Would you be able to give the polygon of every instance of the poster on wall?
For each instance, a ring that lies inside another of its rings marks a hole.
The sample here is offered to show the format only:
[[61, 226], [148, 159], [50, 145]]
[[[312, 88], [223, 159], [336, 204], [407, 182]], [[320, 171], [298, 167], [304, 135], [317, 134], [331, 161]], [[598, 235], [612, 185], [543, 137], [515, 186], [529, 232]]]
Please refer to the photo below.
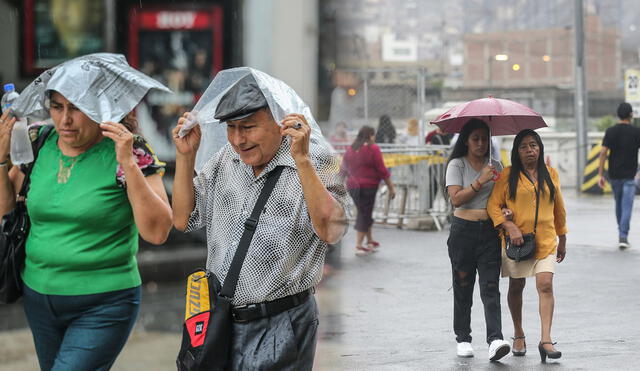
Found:
[[625, 101], [631, 104], [633, 108], [633, 117], [640, 117], [640, 70], [634, 69], [627, 69], [625, 72]]
[[104, 2], [97, 0], [24, 0], [23, 42], [24, 72], [28, 75], [33, 75], [69, 59], [83, 55], [103, 51], [104, 47], [104, 23], [105, 15]]
[[182, 114], [191, 109], [208, 86], [214, 76], [222, 67], [223, 60], [222, 9], [218, 6], [191, 8], [169, 6], [143, 8], [133, 7], [129, 14], [129, 52], [127, 56], [131, 65], [169, 87], [175, 93], [150, 92], [137, 110], [138, 120], [144, 136], [152, 143], [158, 155], [164, 160], [171, 162], [175, 157], [175, 149], [171, 136], [171, 131]]

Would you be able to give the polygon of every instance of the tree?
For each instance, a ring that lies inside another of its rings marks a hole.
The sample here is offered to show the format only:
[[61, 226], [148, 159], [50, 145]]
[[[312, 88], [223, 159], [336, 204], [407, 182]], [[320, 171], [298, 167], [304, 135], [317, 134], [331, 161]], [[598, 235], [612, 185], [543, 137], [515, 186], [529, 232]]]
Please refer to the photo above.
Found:
[[615, 117], [611, 115], [607, 115], [607, 116], [602, 117], [596, 121], [594, 125], [597, 130], [600, 131], [606, 131], [606, 129], [610, 127], [616, 125], [617, 121]]

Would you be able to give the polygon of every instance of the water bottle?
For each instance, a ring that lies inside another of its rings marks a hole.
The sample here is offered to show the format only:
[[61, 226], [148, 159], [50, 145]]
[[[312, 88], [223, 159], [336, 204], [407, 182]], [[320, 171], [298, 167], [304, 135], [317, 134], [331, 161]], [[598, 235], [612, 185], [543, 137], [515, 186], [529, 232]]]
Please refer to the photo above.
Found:
[[[31, 143], [28, 132], [27, 123], [27, 119], [19, 119], [14, 125], [12, 132], [10, 148], [10, 157], [12, 163], [18, 165], [33, 162], [34, 158]], [[20, 95], [15, 90], [14, 84], [10, 83], [5, 85], [4, 86], [4, 94], [0, 102], [2, 108], [2, 112], [9, 110], [13, 103]]]
[[2, 113], [6, 112], [11, 106], [13, 103], [13, 101], [19, 97], [19, 94], [15, 91], [15, 87], [13, 83], [9, 83], [4, 85], [4, 94], [1, 99], [1, 103]]

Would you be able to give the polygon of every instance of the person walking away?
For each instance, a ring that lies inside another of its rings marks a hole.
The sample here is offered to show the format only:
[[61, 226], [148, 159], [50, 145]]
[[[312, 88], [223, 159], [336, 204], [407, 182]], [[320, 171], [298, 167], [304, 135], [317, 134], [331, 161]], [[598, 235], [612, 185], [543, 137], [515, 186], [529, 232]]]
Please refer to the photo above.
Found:
[[524, 356], [526, 352], [525, 336], [522, 325], [522, 295], [527, 277], [535, 277], [539, 301], [539, 311], [541, 327], [541, 338], [538, 348], [543, 363], [547, 357], [554, 359], [560, 358], [562, 354], [554, 348], [551, 336], [551, 329], [554, 307], [553, 281], [556, 263], [562, 262], [566, 255], [566, 214], [557, 171], [544, 163], [544, 145], [539, 135], [533, 130], [525, 129], [515, 137], [511, 153], [511, 167], [506, 168], [497, 182], [489, 199], [487, 210], [496, 227], [501, 226], [513, 245], [518, 246], [524, 244], [523, 233], [534, 233], [536, 250], [534, 258], [517, 262], [507, 257], [504, 248], [502, 254], [502, 277], [509, 277], [508, 303], [514, 327], [513, 352], [514, 356]]
[[395, 127], [392, 122], [390, 116], [385, 114], [380, 117], [378, 127], [376, 131], [375, 138], [375, 143], [382, 144], [394, 144], [397, 134]]
[[[190, 115], [189, 111], [179, 120], [173, 134], [177, 152], [173, 199], [174, 221], [176, 229], [187, 232], [207, 227], [207, 269], [224, 282], [248, 217], [270, 172], [282, 166], [282, 172], [263, 210], [241, 270], [232, 303], [233, 318], [230, 361], [230, 370], [311, 370], [314, 361], [318, 323], [318, 311], [312, 288], [320, 282], [327, 243], [337, 243], [346, 231], [345, 219], [346, 189], [334, 170], [336, 163], [325, 143], [313, 118], [297, 113], [289, 113], [280, 123], [276, 122], [263, 92], [258, 85], [256, 78], [276, 80], [256, 70], [246, 69], [251, 72], [236, 82], [220, 100], [215, 109], [215, 122], [208, 125], [226, 125], [227, 143], [208, 160], [197, 175], [193, 177], [197, 150], [201, 146], [205, 149], [212, 145], [197, 124], [182, 139], [178, 134]], [[268, 90], [289, 91], [286, 102], [303, 101], [287, 86], [278, 80], [279, 86], [265, 88], [270, 97], [281, 96]]]
[[615, 202], [615, 210], [618, 227], [618, 245], [620, 249], [630, 248], [628, 237], [635, 193], [636, 189], [634, 180], [638, 167], [638, 151], [640, 147], [640, 129], [631, 125], [633, 114], [632, 106], [626, 102], [622, 102], [617, 109], [617, 114], [620, 119], [619, 123], [607, 129], [602, 142], [602, 149], [600, 154], [598, 171], [599, 179], [598, 185], [603, 189], [605, 185], [604, 169], [605, 159], [609, 156], [608, 176], [612, 189]]
[[[372, 236], [372, 228], [373, 220], [372, 215], [379, 183], [382, 179], [388, 187], [390, 199], [395, 198], [395, 187], [390, 177], [390, 173], [384, 164], [382, 154], [379, 147], [374, 143], [375, 137], [375, 130], [368, 126], [363, 126], [359, 131], [356, 138], [343, 157], [340, 174], [347, 177], [347, 188], [357, 208], [357, 218], [354, 226], [357, 232], [356, 237], [356, 253], [359, 254], [372, 252], [380, 246], [379, 242], [375, 241]], [[366, 246], [362, 245], [366, 235], [367, 241]]]
[[500, 266], [500, 241], [498, 232], [494, 227], [487, 212], [487, 202], [494, 185], [494, 178], [501, 169], [500, 163], [489, 159], [489, 128], [483, 120], [471, 119], [464, 125], [447, 164], [445, 179], [446, 191], [455, 209], [448, 241], [448, 251], [451, 262], [454, 300], [454, 328], [457, 344], [457, 356], [462, 357], [470, 357], [474, 355], [471, 333], [471, 311], [474, 287], [477, 273], [481, 297], [484, 307], [486, 330], [486, 340], [489, 345], [489, 361], [497, 361], [509, 353], [510, 349], [509, 343], [504, 340], [502, 333], [499, 284]]

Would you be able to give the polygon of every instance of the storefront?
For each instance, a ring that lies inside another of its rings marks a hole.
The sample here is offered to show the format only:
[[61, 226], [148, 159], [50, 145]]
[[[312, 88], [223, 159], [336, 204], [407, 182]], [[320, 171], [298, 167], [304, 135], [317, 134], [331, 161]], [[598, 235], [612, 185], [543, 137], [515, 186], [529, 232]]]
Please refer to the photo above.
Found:
[[21, 76], [27, 81], [46, 69], [66, 60], [82, 55], [104, 51], [121, 53], [126, 56], [130, 64], [168, 86], [175, 94], [151, 93], [137, 109], [142, 133], [153, 144], [159, 156], [171, 162], [175, 155], [169, 132], [181, 114], [193, 106], [218, 71], [226, 67], [239, 64], [242, 59], [241, 48], [231, 47], [240, 43], [241, 32], [240, 1], [186, 1], [102, 0], [25, 0], [22, 4]]

